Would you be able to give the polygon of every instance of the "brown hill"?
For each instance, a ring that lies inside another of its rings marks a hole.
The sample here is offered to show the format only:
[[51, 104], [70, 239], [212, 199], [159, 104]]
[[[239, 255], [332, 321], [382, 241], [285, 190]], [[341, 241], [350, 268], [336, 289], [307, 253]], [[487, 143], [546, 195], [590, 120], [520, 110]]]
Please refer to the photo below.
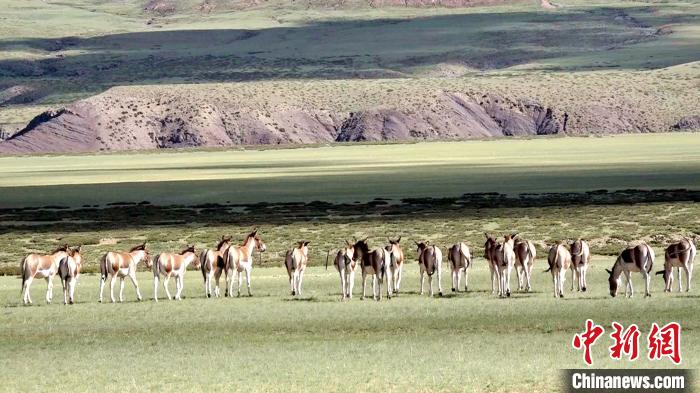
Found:
[[565, 74], [539, 81], [532, 78], [428, 79], [419, 81], [407, 79], [363, 81], [268, 82], [150, 87], [120, 87], [72, 104], [62, 109], [41, 114], [15, 135], [0, 144], [0, 153], [72, 152], [151, 149], [177, 147], [312, 143], [425, 139], [460, 139], [553, 134], [592, 134], [658, 132], [676, 129], [693, 129], [695, 112], [699, 94], [682, 81], [664, 82], [647, 73], [633, 74], [623, 79], [596, 73], [582, 80]]

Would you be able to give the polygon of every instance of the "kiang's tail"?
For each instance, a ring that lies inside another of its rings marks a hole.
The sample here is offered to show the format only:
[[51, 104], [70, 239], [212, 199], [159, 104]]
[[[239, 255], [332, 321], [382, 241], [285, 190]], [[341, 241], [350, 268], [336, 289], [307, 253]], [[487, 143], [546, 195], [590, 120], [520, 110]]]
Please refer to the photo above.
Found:
[[27, 262], [27, 258], [25, 257], [22, 261], [20, 266], [21, 270], [22, 285], [21, 286], [21, 293], [24, 289], [25, 283], [27, 280], [30, 274], [29, 269]]
[[107, 260], [107, 255], [109, 254], [105, 254], [102, 258], [100, 262], [100, 277], [102, 281], [106, 281], [108, 277]]

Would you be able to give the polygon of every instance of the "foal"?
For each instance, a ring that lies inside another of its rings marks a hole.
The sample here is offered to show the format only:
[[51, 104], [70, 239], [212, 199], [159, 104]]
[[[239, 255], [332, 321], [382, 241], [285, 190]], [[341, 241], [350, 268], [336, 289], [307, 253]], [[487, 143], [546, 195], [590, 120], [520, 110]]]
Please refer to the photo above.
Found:
[[30, 289], [32, 281], [37, 275], [41, 278], [45, 278], [47, 282], [46, 302], [51, 303], [53, 296], [53, 277], [57, 274], [60, 261], [68, 255], [68, 245], [64, 245], [59, 247], [49, 255], [31, 254], [27, 255], [23, 260], [21, 264], [22, 290], [23, 304], [32, 304], [30, 293]]
[[161, 275], [164, 275], [163, 284], [168, 300], [171, 300], [172, 298], [168, 288], [168, 283], [171, 276], [175, 276], [176, 288], [175, 300], [181, 300], [181, 294], [183, 287], [183, 280], [188, 264], [193, 263], [196, 270], [200, 268], [194, 245], [190, 245], [178, 254], [166, 253], [159, 254], [153, 261], [154, 287], [154, 300], [158, 302], [158, 295], [157, 293], [158, 285]]
[[68, 255], [60, 261], [58, 272], [62, 284], [64, 297], [64, 304], [74, 304], [74, 298], [75, 286], [80, 273], [82, 258], [80, 253], [82, 246], [67, 249]]
[[203, 275], [204, 281], [205, 296], [211, 297], [212, 293], [211, 289], [212, 275], [215, 280], [215, 285], [214, 294], [216, 298], [220, 297], [219, 281], [225, 265], [224, 256], [225, 251], [230, 247], [231, 241], [231, 236], [222, 236], [215, 249], [205, 249], [200, 255], [201, 270]]
[[463, 272], [465, 281], [464, 291], [466, 292], [468, 288], [468, 276], [472, 261], [470, 250], [466, 244], [459, 242], [448, 249], [448, 260], [450, 263], [452, 270], [452, 292], [459, 291], [460, 273]]
[[288, 273], [291, 292], [292, 296], [298, 295], [302, 295], [302, 285], [303, 275], [308, 262], [308, 247], [309, 241], [298, 241], [296, 247], [291, 250], [287, 251], [285, 259], [285, 264]]
[[150, 257], [149, 252], [146, 247], [146, 242], [131, 248], [128, 252], [107, 252], [101, 259], [100, 267], [99, 302], [101, 303], [103, 299], [103, 291], [107, 278], [111, 276], [110, 283], [110, 299], [113, 304], [115, 300], [113, 292], [114, 288], [115, 278], [120, 278], [120, 284], [119, 301], [123, 302], [124, 281], [127, 276], [135, 287], [138, 301], [142, 300], [142, 298], [136, 276], [137, 266], [143, 260], [147, 268], [151, 267]]
[[429, 284], [430, 296], [433, 297], [433, 288], [432, 281], [433, 275], [437, 272], [439, 296], [443, 295], [441, 280], [442, 251], [436, 246], [430, 245], [428, 241], [419, 243], [414, 241], [417, 247], [418, 261], [420, 268], [420, 295], [423, 295], [424, 291], [424, 274], [427, 274], [429, 278]]

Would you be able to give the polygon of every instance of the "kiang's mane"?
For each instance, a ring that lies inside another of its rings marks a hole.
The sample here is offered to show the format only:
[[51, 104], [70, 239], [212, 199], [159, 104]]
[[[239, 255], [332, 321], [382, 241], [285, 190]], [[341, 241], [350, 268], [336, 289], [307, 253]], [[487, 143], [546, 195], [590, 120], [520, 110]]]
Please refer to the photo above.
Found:
[[221, 250], [221, 248], [225, 243], [230, 242], [231, 238], [229, 237], [223, 237], [218, 243], [216, 249], [217, 251]]
[[193, 252], [194, 254], [194, 248], [193, 246], [189, 246], [185, 249], [183, 250], [178, 254], [183, 255], [188, 252]]
[[145, 244], [141, 244], [133, 247], [128, 251], [131, 252], [142, 250], [145, 250]]
[[55, 254], [59, 252], [67, 252], [69, 247], [68, 246], [67, 244], [64, 244], [55, 249], [51, 254]]

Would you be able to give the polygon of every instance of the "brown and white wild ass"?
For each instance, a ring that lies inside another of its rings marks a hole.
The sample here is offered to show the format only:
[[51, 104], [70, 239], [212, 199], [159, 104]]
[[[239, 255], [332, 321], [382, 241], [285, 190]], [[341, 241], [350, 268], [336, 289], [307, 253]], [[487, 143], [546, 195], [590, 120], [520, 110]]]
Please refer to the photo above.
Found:
[[[346, 246], [339, 250], [336, 254], [334, 261], [335, 268], [338, 270], [340, 276], [341, 288], [341, 298], [343, 299], [347, 298], [351, 300], [353, 291], [355, 270], [357, 264], [354, 258], [354, 248], [353, 244], [346, 240]], [[328, 260], [330, 254], [330, 250], [326, 259], [326, 268], [327, 270]]]
[[403, 250], [400, 245], [401, 237], [400, 235], [397, 239], [387, 239], [389, 243], [385, 248], [389, 253], [391, 262], [390, 263], [391, 275], [393, 280], [392, 285], [394, 295], [399, 293], [402, 275], [402, 271], [404, 264], [405, 259]]
[[131, 248], [128, 252], [108, 252], [101, 258], [100, 267], [99, 302], [103, 302], [103, 290], [107, 279], [111, 276], [110, 283], [110, 296], [111, 302], [115, 302], [113, 291], [116, 277], [120, 279], [120, 284], [119, 301], [123, 303], [124, 280], [128, 277], [134, 286], [138, 301], [142, 300], [139, 286], [136, 278], [137, 266], [143, 260], [147, 268], [151, 267], [150, 255], [146, 247], [146, 242]]
[[627, 248], [621, 252], [611, 270], [605, 269], [609, 274], [609, 281], [610, 295], [615, 298], [618, 288], [621, 283], [621, 274], [624, 273], [627, 283], [625, 290], [625, 295], [629, 297], [633, 297], [633, 289], [631, 277], [631, 272], [640, 272], [645, 282], [645, 296], [651, 296], [650, 289], [650, 274], [655, 257], [653, 249], [644, 242], [639, 245]]
[[430, 245], [429, 241], [421, 242], [414, 242], [417, 247], [418, 261], [420, 268], [420, 295], [423, 295], [424, 291], [424, 275], [427, 274], [428, 276], [430, 296], [434, 295], [432, 282], [434, 273], [437, 273], [439, 297], [443, 295], [441, 279], [442, 251], [436, 246]]
[[452, 272], [452, 292], [459, 291], [460, 281], [460, 273], [464, 272], [464, 291], [468, 291], [468, 276], [472, 261], [471, 253], [469, 248], [465, 243], [459, 242], [448, 249], [448, 260], [450, 264]]
[[550, 247], [548, 254], [548, 260], [549, 268], [545, 272], [549, 271], [552, 275], [554, 292], [554, 297], [564, 297], [564, 286], [566, 271], [569, 269], [572, 262], [572, 257], [570, 252], [563, 243], [558, 243]]
[[571, 266], [572, 276], [572, 281], [571, 290], [574, 291], [574, 282], [577, 286], [577, 291], [585, 292], [587, 289], [587, 270], [591, 261], [591, 257], [589, 245], [585, 240], [578, 239], [570, 245], [571, 258], [572, 260]]
[[388, 251], [384, 248], [377, 248], [370, 251], [366, 238], [355, 242], [353, 246], [354, 250], [354, 260], [360, 261], [362, 276], [363, 293], [361, 299], [365, 299], [366, 289], [366, 280], [368, 275], [372, 275], [373, 297], [374, 300], [381, 300], [382, 295], [381, 290], [382, 283], [386, 278], [387, 286], [387, 298], [391, 299], [392, 289], [392, 281], [391, 270], [389, 266], [391, 262], [391, 257]]
[[665, 257], [664, 270], [658, 272], [655, 274], [662, 274], [665, 282], [665, 292], [671, 292], [673, 280], [673, 267], [677, 268], [678, 274], [678, 291], [682, 292], [682, 277], [681, 270], [685, 271], [686, 279], [686, 291], [690, 290], [692, 276], [694, 265], [694, 261], [697, 251], [696, 245], [693, 238], [684, 237], [683, 239], [676, 243], [669, 245], [665, 251]]
[[308, 251], [309, 253], [308, 245], [311, 241], [298, 241], [295, 248], [287, 251], [285, 258], [285, 265], [288, 273], [291, 292], [292, 296], [300, 296], [302, 293], [302, 287], [303, 275], [308, 262]]
[[515, 262], [516, 272], [518, 276], [518, 290], [530, 292], [532, 290], [531, 283], [531, 276], [536, 256], [536, 249], [532, 241], [521, 239], [516, 239], [514, 246], [514, 251], [516, 258]]
[[74, 304], [75, 285], [79, 276], [82, 262], [82, 257], [80, 253], [82, 246], [67, 249], [67, 254], [59, 263], [58, 274], [62, 284], [64, 299], [64, 304]]
[[511, 293], [510, 286], [510, 277], [515, 264], [514, 237], [518, 234], [516, 233], [504, 236], [504, 242], [501, 244], [497, 244], [493, 254], [495, 258], [495, 264], [498, 272], [499, 284], [499, 297], [510, 297]]
[[486, 239], [484, 246], [484, 256], [488, 264], [490, 272], [491, 278], [492, 290], [492, 294], [496, 294], [496, 288], [499, 287], [500, 280], [496, 257], [495, 255], [498, 244], [495, 238], [484, 232]]
[[251, 285], [250, 281], [253, 263], [253, 252], [257, 249], [260, 253], [265, 252], [266, 246], [259, 235], [257, 228], [245, 237], [243, 244], [239, 246], [231, 246], [226, 250], [224, 258], [225, 262], [225, 271], [227, 283], [227, 295], [232, 296], [233, 291], [234, 279], [233, 275], [235, 270], [237, 281], [237, 293], [239, 297], [242, 283], [242, 276], [245, 272], [248, 295], [252, 297], [251, 289]]
[[200, 263], [204, 281], [205, 296], [210, 297], [212, 296], [211, 286], [212, 278], [213, 277], [215, 281], [214, 295], [218, 298], [220, 295], [219, 281], [225, 266], [224, 255], [231, 243], [231, 236], [222, 236], [215, 249], [206, 249], [200, 253]]
[[46, 279], [47, 283], [46, 302], [51, 303], [53, 296], [53, 277], [57, 274], [60, 261], [68, 255], [68, 245], [62, 245], [48, 255], [42, 255], [33, 253], [26, 256], [21, 262], [22, 288], [22, 296], [24, 304], [32, 304], [30, 293], [31, 284], [36, 276]]
[[154, 286], [154, 300], [158, 302], [158, 285], [161, 275], [163, 276], [163, 285], [168, 299], [171, 300], [172, 298], [168, 288], [169, 278], [175, 277], [176, 289], [175, 300], [181, 300], [181, 294], [184, 284], [184, 276], [188, 265], [192, 262], [196, 270], [200, 268], [198, 259], [194, 245], [190, 245], [178, 254], [168, 253], [161, 253], [157, 255], [153, 262]]

